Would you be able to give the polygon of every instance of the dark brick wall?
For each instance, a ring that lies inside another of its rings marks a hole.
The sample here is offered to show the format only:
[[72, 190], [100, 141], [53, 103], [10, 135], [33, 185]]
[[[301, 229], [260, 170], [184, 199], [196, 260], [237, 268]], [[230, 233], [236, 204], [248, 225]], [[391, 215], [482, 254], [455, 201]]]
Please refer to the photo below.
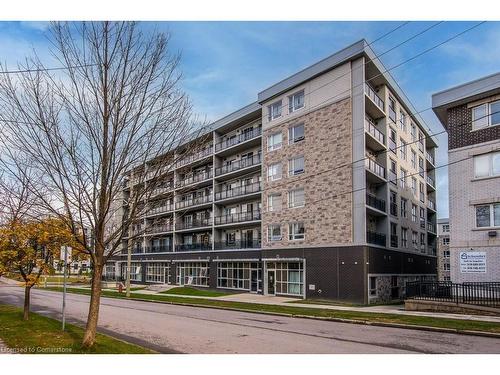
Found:
[[467, 105], [463, 105], [452, 108], [448, 110], [448, 148], [449, 150], [462, 147], [495, 140], [500, 138], [500, 126], [495, 126], [475, 131], [472, 131], [472, 110], [467, 108]]
[[372, 274], [437, 274], [437, 258], [425, 255], [417, 254], [405, 253], [397, 251], [375, 248], [369, 248], [368, 253], [368, 261], [369, 263], [368, 272]]

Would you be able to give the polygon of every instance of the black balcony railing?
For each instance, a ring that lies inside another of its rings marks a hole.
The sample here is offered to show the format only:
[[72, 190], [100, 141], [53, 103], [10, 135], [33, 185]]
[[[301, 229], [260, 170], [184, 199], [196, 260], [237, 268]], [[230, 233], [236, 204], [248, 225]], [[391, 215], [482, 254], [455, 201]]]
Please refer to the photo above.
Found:
[[215, 169], [215, 175], [218, 176], [245, 168], [252, 166], [257, 165], [261, 163], [261, 155], [260, 153], [251, 157], [243, 158], [239, 160]]
[[427, 229], [429, 232], [436, 233], [436, 224], [435, 224], [431, 222], [427, 222]]
[[375, 161], [370, 158], [366, 158], [365, 160], [365, 164], [366, 168], [379, 177], [385, 179], [386, 175], [386, 171], [385, 167], [379, 164]]
[[145, 234], [153, 235], [155, 234], [168, 232], [173, 231], [173, 225], [169, 224], [164, 224], [162, 225], [154, 225], [148, 228], [147, 229]]
[[416, 282], [406, 282], [406, 299], [425, 300], [446, 302], [450, 303], [476, 305], [495, 307], [500, 307], [500, 282], [474, 282], [461, 284], [449, 282], [437, 282], [418, 281]]
[[371, 231], [367, 231], [367, 242], [373, 244], [379, 245], [382, 246], [386, 246], [386, 235], [384, 234], [379, 233]]
[[161, 206], [152, 207], [146, 211], [146, 216], [150, 216], [158, 214], [165, 213], [171, 211], [173, 211], [174, 207], [173, 205], [165, 205]]
[[176, 252], [189, 251], [197, 251], [212, 250], [212, 244], [210, 243], [193, 243], [189, 244], [178, 244], [174, 247]]
[[195, 219], [188, 221], [183, 221], [176, 223], [176, 225], [175, 229], [177, 230], [181, 230], [194, 228], [207, 227], [212, 225], [212, 221], [211, 217], [206, 219]]
[[219, 242], [215, 242], [214, 245], [215, 250], [236, 249], [257, 249], [261, 248], [261, 240], [257, 239], [252, 239], [254, 240], [239, 240], [228, 242], [230, 241]]
[[386, 204], [385, 200], [376, 197], [376, 196], [367, 193], [366, 196], [366, 204], [369, 206], [381, 211], [386, 212]]
[[246, 141], [261, 135], [262, 131], [262, 127], [257, 127], [250, 131], [246, 132], [243, 133], [238, 136], [232, 138], [226, 139], [220, 142], [215, 145], [215, 151], [217, 152], [222, 150], [233, 146], [237, 144], [242, 143]]
[[209, 146], [197, 152], [188, 154], [187, 156], [183, 157], [176, 162], [176, 167], [178, 168], [182, 166], [186, 165], [198, 160], [209, 156], [213, 154], [213, 149], [212, 145]]
[[213, 173], [212, 170], [208, 170], [201, 173], [195, 174], [185, 178], [176, 182], [176, 187], [178, 188], [196, 183], [207, 180], [213, 177]]
[[176, 202], [175, 207], [176, 205], [176, 209], [181, 209], [193, 206], [195, 206], [212, 202], [212, 196], [211, 194], [209, 195], [205, 195], [183, 200]]
[[255, 183], [249, 184], [218, 192], [215, 193], [215, 200], [220, 200], [240, 196], [260, 192], [262, 188], [261, 186], [261, 182], [257, 182]]
[[398, 247], [398, 236], [396, 235], [391, 235], [390, 238], [391, 241], [390, 246], [396, 248]]
[[215, 225], [229, 224], [233, 223], [237, 223], [251, 221], [261, 220], [261, 214], [260, 210], [254, 210], [256, 211], [243, 212], [231, 214], [224, 215], [215, 217]]
[[173, 249], [171, 245], [170, 246], [166, 245], [168, 246], [156, 246], [146, 247], [145, 249], [145, 253], [159, 253], [168, 252], [172, 252]]

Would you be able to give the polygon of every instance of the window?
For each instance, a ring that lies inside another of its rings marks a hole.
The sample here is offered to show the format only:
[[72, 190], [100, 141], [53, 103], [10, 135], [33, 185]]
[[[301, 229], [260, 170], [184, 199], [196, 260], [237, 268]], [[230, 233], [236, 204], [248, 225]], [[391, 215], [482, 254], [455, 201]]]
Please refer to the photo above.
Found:
[[392, 159], [390, 159], [390, 171], [392, 174], [390, 177], [390, 182], [394, 184], [395, 186], [397, 183], [397, 166], [396, 162]]
[[268, 170], [268, 181], [273, 181], [280, 180], [282, 176], [282, 164], [280, 163], [277, 163], [269, 165]]
[[290, 241], [295, 240], [303, 240], [305, 237], [305, 232], [304, 223], [302, 222], [297, 222], [295, 223], [290, 223], [289, 226], [289, 239]]
[[411, 211], [412, 215], [412, 220], [413, 222], [417, 222], [417, 207], [416, 205], [412, 203], [412, 207]]
[[279, 132], [268, 136], [268, 150], [269, 152], [272, 151], [279, 149], [282, 147], [282, 134], [283, 133]]
[[444, 263], [443, 266], [443, 270], [446, 271], [450, 271], [450, 264], [448, 263]]
[[371, 296], [373, 296], [377, 295], [376, 282], [376, 277], [370, 277], [370, 281], [369, 282], [370, 286], [370, 290], [369, 292]]
[[450, 231], [450, 227], [449, 224], [443, 224], [442, 229], [442, 231], [446, 233]]
[[268, 106], [268, 120], [270, 121], [280, 117], [282, 113], [282, 100], [280, 100]]
[[403, 227], [401, 229], [401, 246], [405, 248], [407, 247], [408, 243], [408, 229]]
[[400, 129], [404, 132], [406, 132], [406, 114], [404, 112], [400, 111]]
[[209, 268], [208, 262], [181, 262], [177, 264], [176, 278], [178, 286], [179, 285], [209, 286]]
[[420, 233], [420, 249], [422, 253], [425, 253], [426, 243], [425, 239], [425, 235], [424, 233]]
[[282, 195], [279, 193], [275, 193], [277, 194], [270, 194], [268, 197], [268, 211], [280, 211], [282, 207]]
[[406, 185], [407, 171], [405, 169], [401, 168], [400, 169], [400, 187], [403, 189], [405, 189]]
[[423, 183], [421, 181], [419, 184], [420, 190], [419, 188], [420, 192], [420, 200], [421, 202], [425, 202], [425, 187]]
[[169, 268], [168, 263], [158, 262], [154, 262], [156, 263], [147, 263], [146, 272], [146, 281], [148, 282], [159, 283], [165, 283], [169, 281], [165, 279], [165, 274], [167, 273], [168, 275], [168, 270]]
[[298, 175], [304, 173], [304, 158], [303, 156], [299, 156], [293, 158], [289, 160], [289, 175], [292, 176]]
[[396, 136], [396, 132], [391, 126], [389, 136], [389, 147], [392, 153], [396, 154], [397, 145]]
[[305, 204], [305, 199], [304, 188], [298, 188], [300, 189], [296, 189], [289, 191], [289, 206], [290, 208], [303, 207]]
[[500, 101], [489, 103], [490, 126], [492, 126], [500, 124]]
[[412, 245], [414, 249], [418, 249], [418, 232], [414, 231], [412, 231]]
[[487, 127], [489, 126], [488, 111], [488, 104], [484, 104], [479, 106], [472, 108], [472, 129], [475, 130]]
[[[256, 262], [218, 262], [217, 267], [217, 287], [222, 288], [233, 289], [250, 290], [251, 278], [251, 271], [254, 271], [259, 279], [261, 271], [259, 264]], [[260, 284], [259, 280], [254, 280], [254, 282]], [[259, 290], [258, 285], [255, 285]]]
[[407, 154], [407, 144], [401, 137], [400, 140], [400, 158], [404, 160], [406, 160]]
[[397, 216], [397, 193], [392, 191], [390, 191], [390, 214], [394, 216]]
[[415, 142], [417, 138], [417, 132], [415, 123], [411, 122], [411, 127], [410, 125], [411, 131], [410, 129], [412, 141], [414, 141]]
[[411, 164], [413, 168], [413, 169], [417, 170], [417, 156], [416, 152], [412, 149], [411, 150]]
[[476, 225], [478, 228], [485, 227], [500, 227], [500, 202], [495, 204], [483, 205], [476, 206]]
[[276, 294], [285, 295], [291, 295], [298, 296], [303, 295], [304, 279], [303, 262], [277, 262], [275, 263], [268, 263], [268, 270], [275, 270], [275, 280], [276, 278], [275, 288]]
[[419, 151], [424, 152], [424, 137], [423, 133], [419, 131], [419, 143], [418, 148], [419, 146]]
[[407, 208], [408, 200], [404, 198], [401, 198], [401, 217], [407, 218]]
[[477, 178], [493, 176], [500, 176], [500, 152], [491, 153], [475, 156], [474, 157], [474, 176]]
[[301, 141], [304, 140], [305, 136], [304, 130], [304, 124], [299, 124], [289, 128], [289, 144], [293, 144]]
[[444, 276], [443, 281], [451, 281], [451, 277], [449, 276]]
[[[444, 250], [443, 253], [443, 257], [446, 258], [450, 258], [450, 250]], [[448, 240], [448, 244], [449, 242], [449, 238], [447, 238]]]
[[449, 237], [446, 237], [442, 238], [442, 243], [444, 246], [448, 246], [450, 242], [450, 238]]
[[412, 183], [411, 188], [414, 196], [418, 195], [417, 194], [417, 181], [415, 177], [412, 177]]
[[396, 108], [395, 100], [391, 97], [389, 97], [389, 118], [394, 122], [396, 122], [396, 113], [395, 106]]
[[299, 109], [304, 107], [304, 90], [301, 91], [296, 93], [290, 96], [289, 97], [289, 112], [291, 113]]
[[281, 233], [281, 229], [280, 224], [272, 224], [268, 225], [268, 241], [280, 241], [282, 238]]
[[390, 224], [390, 234], [391, 238], [390, 245], [392, 247], [398, 247], [397, 227], [397, 224], [392, 222]]

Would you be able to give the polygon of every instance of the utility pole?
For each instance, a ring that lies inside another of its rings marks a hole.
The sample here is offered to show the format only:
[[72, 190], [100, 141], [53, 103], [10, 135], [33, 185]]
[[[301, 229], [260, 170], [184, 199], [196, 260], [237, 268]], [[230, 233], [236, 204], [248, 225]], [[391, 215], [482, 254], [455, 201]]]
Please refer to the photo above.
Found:
[[66, 290], [67, 278], [66, 280], [67, 272], [67, 256], [68, 248], [67, 246], [63, 246], [64, 252], [64, 262], [63, 291], [62, 315], [62, 329], [64, 332], [65, 328], [65, 317], [66, 297]]

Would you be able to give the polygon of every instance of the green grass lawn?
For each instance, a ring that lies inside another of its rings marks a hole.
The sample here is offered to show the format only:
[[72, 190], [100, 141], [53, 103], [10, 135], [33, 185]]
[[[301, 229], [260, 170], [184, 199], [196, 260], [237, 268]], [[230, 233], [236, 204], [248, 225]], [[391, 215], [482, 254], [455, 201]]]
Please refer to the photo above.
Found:
[[338, 306], [353, 307], [371, 307], [375, 306], [394, 305], [402, 305], [405, 303], [402, 301], [394, 301], [383, 303], [384, 302], [370, 304], [368, 305], [356, 303], [351, 303], [340, 301], [320, 299], [304, 299], [302, 300], [295, 300], [287, 302], [293, 304], [303, 304], [326, 305]]
[[30, 313], [30, 319], [27, 321], [22, 320], [23, 316], [22, 309], [13, 306], [0, 304], [0, 337], [8, 347], [23, 353], [33, 354], [40, 353], [54, 354], [58, 353], [77, 354], [87, 353], [104, 354], [150, 354], [154, 352], [142, 347], [127, 343], [102, 334], [97, 334], [96, 344], [89, 350], [84, 350], [81, 345], [84, 330], [74, 325], [66, 324], [66, 331], [61, 331], [61, 322], [35, 313]]
[[212, 297], [216, 297], [225, 296], [231, 294], [226, 292], [216, 291], [208, 289], [200, 289], [189, 287], [176, 287], [159, 293], [167, 294], [184, 295], [195, 296]]
[[[438, 318], [418, 316], [402, 315], [386, 313], [378, 313], [351, 311], [345, 311], [304, 307], [260, 304], [208, 299], [199, 299], [178, 296], [167, 296], [159, 294], [153, 295], [148, 295], [137, 293], [131, 293], [131, 298], [150, 301], [157, 301], [175, 304], [186, 304], [206, 307], [234, 309], [262, 313], [275, 313], [315, 317], [356, 320], [366, 322], [407, 324], [410, 325], [434, 327], [455, 329], [460, 331], [467, 330], [500, 333], [500, 323], [467, 320], [463, 319]], [[124, 293], [121, 294], [117, 292], [103, 291], [103, 296], [118, 298], [126, 298]], [[74, 288], [68, 288], [68, 292], [80, 294], [90, 294], [89, 290]], [[46, 288], [51, 290], [62, 291], [62, 288]]]

